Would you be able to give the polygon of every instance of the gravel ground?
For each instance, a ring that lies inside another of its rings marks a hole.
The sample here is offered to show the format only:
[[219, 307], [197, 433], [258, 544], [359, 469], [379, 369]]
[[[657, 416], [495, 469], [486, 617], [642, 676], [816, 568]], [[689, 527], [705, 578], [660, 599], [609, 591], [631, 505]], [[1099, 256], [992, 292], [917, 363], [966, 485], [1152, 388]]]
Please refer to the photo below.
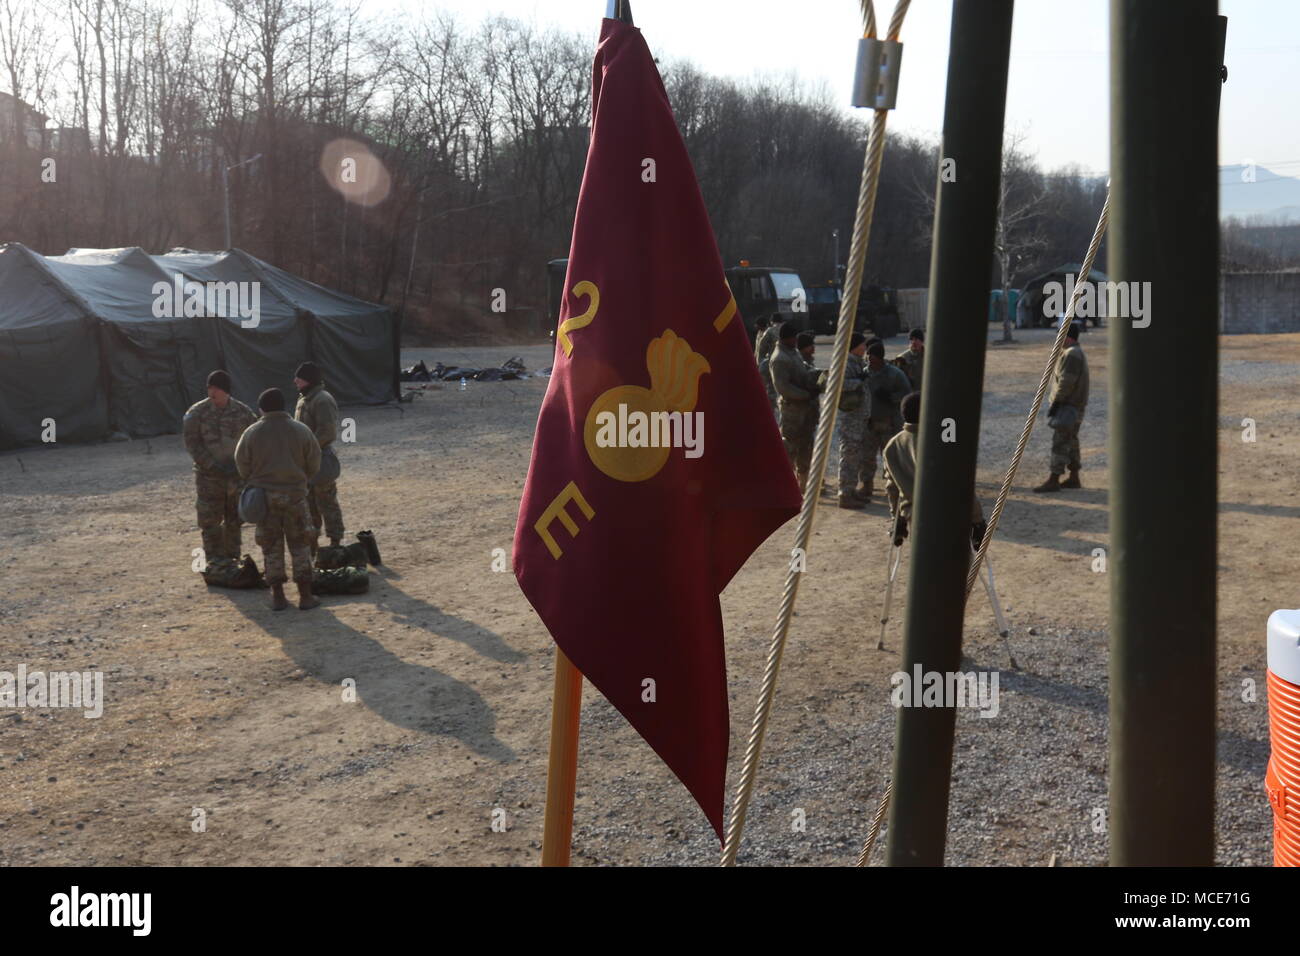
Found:
[[[432, 388], [403, 408], [352, 409], [359, 441], [347, 451], [340, 494], [349, 528], [375, 528], [385, 560], [367, 595], [331, 599], [309, 615], [269, 613], [261, 593], [205, 590], [190, 567], [197, 540], [188, 463], [178, 438], [0, 453], [0, 575], [21, 583], [0, 606], [0, 664], [105, 671], [108, 700], [102, 720], [63, 711], [0, 715], [0, 864], [257, 865], [535, 865], [540, 851], [554, 647], [510, 575], [491, 570], [493, 548], [509, 549], [545, 378], [521, 381]], [[1027, 491], [1046, 474], [1047, 429], [1035, 431], [992, 549], [1019, 670], [1010, 670], [986, 601], [977, 594], [967, 610], [966, 668], [999, 673], [999, 716], [959, 711], [947, 861], [958, 865], [1104, 864], [1107, 742], [1107, 577], [1092, 571], [1094, 549], [1107, 547], [1107, 332], [1086, 335], [1093, 394], [1082, 434], [1084, 490], [1049, 497]], [[894, 728], [890, 676], [897, 668], [909, 573], [905, 558], [885, 653], [876, 651], [887, 512], [878, 501], [862, 513], [820, 507], [740, 859], [750, 865], [852, 865], [891, 769]], [[1268, 751], [1262, 631], [1269, 611], [1297, 603], [1290, 549], [1269, 546], [1300, 534], [1300, 442], [1293, 388], [1300, 335], [1227, 337], [1221, 340], [1218, 863], [1267, 865], [1272, 828], [1262, 780]], [[573, 855], [577, 864], [715, 864], [719, 845], [684, 789], [601, 697], [585, 691]], [[738, 774], [793, 536], [793, 523], [766, 541], [723, 594], [732, 718], [731, 785]], [[989, 509], [1045, 359], [1050, 332], [1025, 330], [988, 352], [976, 488]], [[493, 366], [518, 353], [532, 370], [550, 363], [547, 346], [405, 350], [403, 360]], [[358, 701], [340, 701], [341, 678], [357, 678]], [[122, 558], [121, 574], [98, 574], [104, 555]], [[191, 829], [192, 808], [209, 813], [204, 836]], [[1241, 420], [1256, 420], [1259, 440], [1243, 443]], [[1242, 701], [1242, 680], [1256, 681], [1261, 699]], [[506, 830], [491, 828], [496, 811], [506, 812]]]

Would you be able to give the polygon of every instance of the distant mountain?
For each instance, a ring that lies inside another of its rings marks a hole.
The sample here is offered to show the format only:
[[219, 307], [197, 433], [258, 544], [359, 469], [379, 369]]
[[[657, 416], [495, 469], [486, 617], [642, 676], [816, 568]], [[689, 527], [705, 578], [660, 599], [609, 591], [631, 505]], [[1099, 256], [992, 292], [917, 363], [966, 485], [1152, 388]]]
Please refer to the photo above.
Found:
[[1247, 219], [1260, 218], [1274, 224], [1300, 223], [1300, 179], [1279, 175], [1262, 166], [1249, 167], [1240, 164], [1220, 167], [1220, 216]]

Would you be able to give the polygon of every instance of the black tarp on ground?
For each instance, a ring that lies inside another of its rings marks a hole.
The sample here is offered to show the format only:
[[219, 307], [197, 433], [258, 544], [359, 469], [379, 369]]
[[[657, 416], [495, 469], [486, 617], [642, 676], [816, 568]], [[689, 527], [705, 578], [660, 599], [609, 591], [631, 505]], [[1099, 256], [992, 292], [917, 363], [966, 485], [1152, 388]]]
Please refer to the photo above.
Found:
[[[253, 406], [262, 389], [278, 386], [293, 400], [292, 375], [299, 361], [310, 358], [323, 368], [328, 387], [341, 404], [381, 403], [397, 397], [399, 331], [397, 319], [387, 308], [322, 288], [237, 250], [211, 254], [179, 249], [162, 256], [150, 256], [139, 249], [73, 250], [64, 256], [41, 257], [17, 243], [0, 247], [0, 449], [40, 441], [42, 419], [55, 418], [60, 441], [94, 441], [116, 430], [138, 437], [179, 431], [184, 409], [206, 395], [205, 378], [214, 367], [231, 372], [235, 397]], [[177, 277], [189, 283], [232, 283], [257, 290], [258, 322], [246, 329], [234, 302], [207, 302], [200, 315], [184, 316], [157, 305]]]

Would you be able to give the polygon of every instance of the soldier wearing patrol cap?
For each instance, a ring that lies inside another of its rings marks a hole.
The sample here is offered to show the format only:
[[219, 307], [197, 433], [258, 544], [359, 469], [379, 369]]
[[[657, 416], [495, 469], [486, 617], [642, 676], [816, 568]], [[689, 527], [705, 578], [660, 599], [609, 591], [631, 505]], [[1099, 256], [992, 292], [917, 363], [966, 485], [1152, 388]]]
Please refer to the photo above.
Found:
[[[1034, 488], [1035, 492], [1057, 492], [1063, 489], [1076, 489], [1082, 487], [1079, 475], [1081, 465], [1078, 435], [1085, 413], [1089, 391], [1089, 373], [1086, 358], [1078, 342], [1082, 329], [1082, 322], [1072, 321], [1065, 339], [1066, 346], [1057, 362], [1048, 415], [1048, 423], [1053, 432], [1049, 477], [1044, 483]], [[1059, 479], [1068, 467], [1070, 474], [1064, 482]]]

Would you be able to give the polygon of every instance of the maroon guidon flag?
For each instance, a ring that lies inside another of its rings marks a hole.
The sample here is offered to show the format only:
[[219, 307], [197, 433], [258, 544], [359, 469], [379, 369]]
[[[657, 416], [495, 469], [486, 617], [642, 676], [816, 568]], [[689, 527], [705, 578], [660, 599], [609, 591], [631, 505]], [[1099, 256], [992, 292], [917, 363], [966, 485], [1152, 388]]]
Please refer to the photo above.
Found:
[[801, 496], [772, 415], [741, 317], [729, 289], [701, 194], [660, 77], [640, 30], [619, 20], [604, 19], [594, 65], [591, 139], [576, 214], [551, 380], [540, 410], [514, 542], [513, 564], [519, 584], [566, 656], [632, 724], [690, 791], [721, 838], [729, 723], [720, 593], [756, 548], [799, 509]]

